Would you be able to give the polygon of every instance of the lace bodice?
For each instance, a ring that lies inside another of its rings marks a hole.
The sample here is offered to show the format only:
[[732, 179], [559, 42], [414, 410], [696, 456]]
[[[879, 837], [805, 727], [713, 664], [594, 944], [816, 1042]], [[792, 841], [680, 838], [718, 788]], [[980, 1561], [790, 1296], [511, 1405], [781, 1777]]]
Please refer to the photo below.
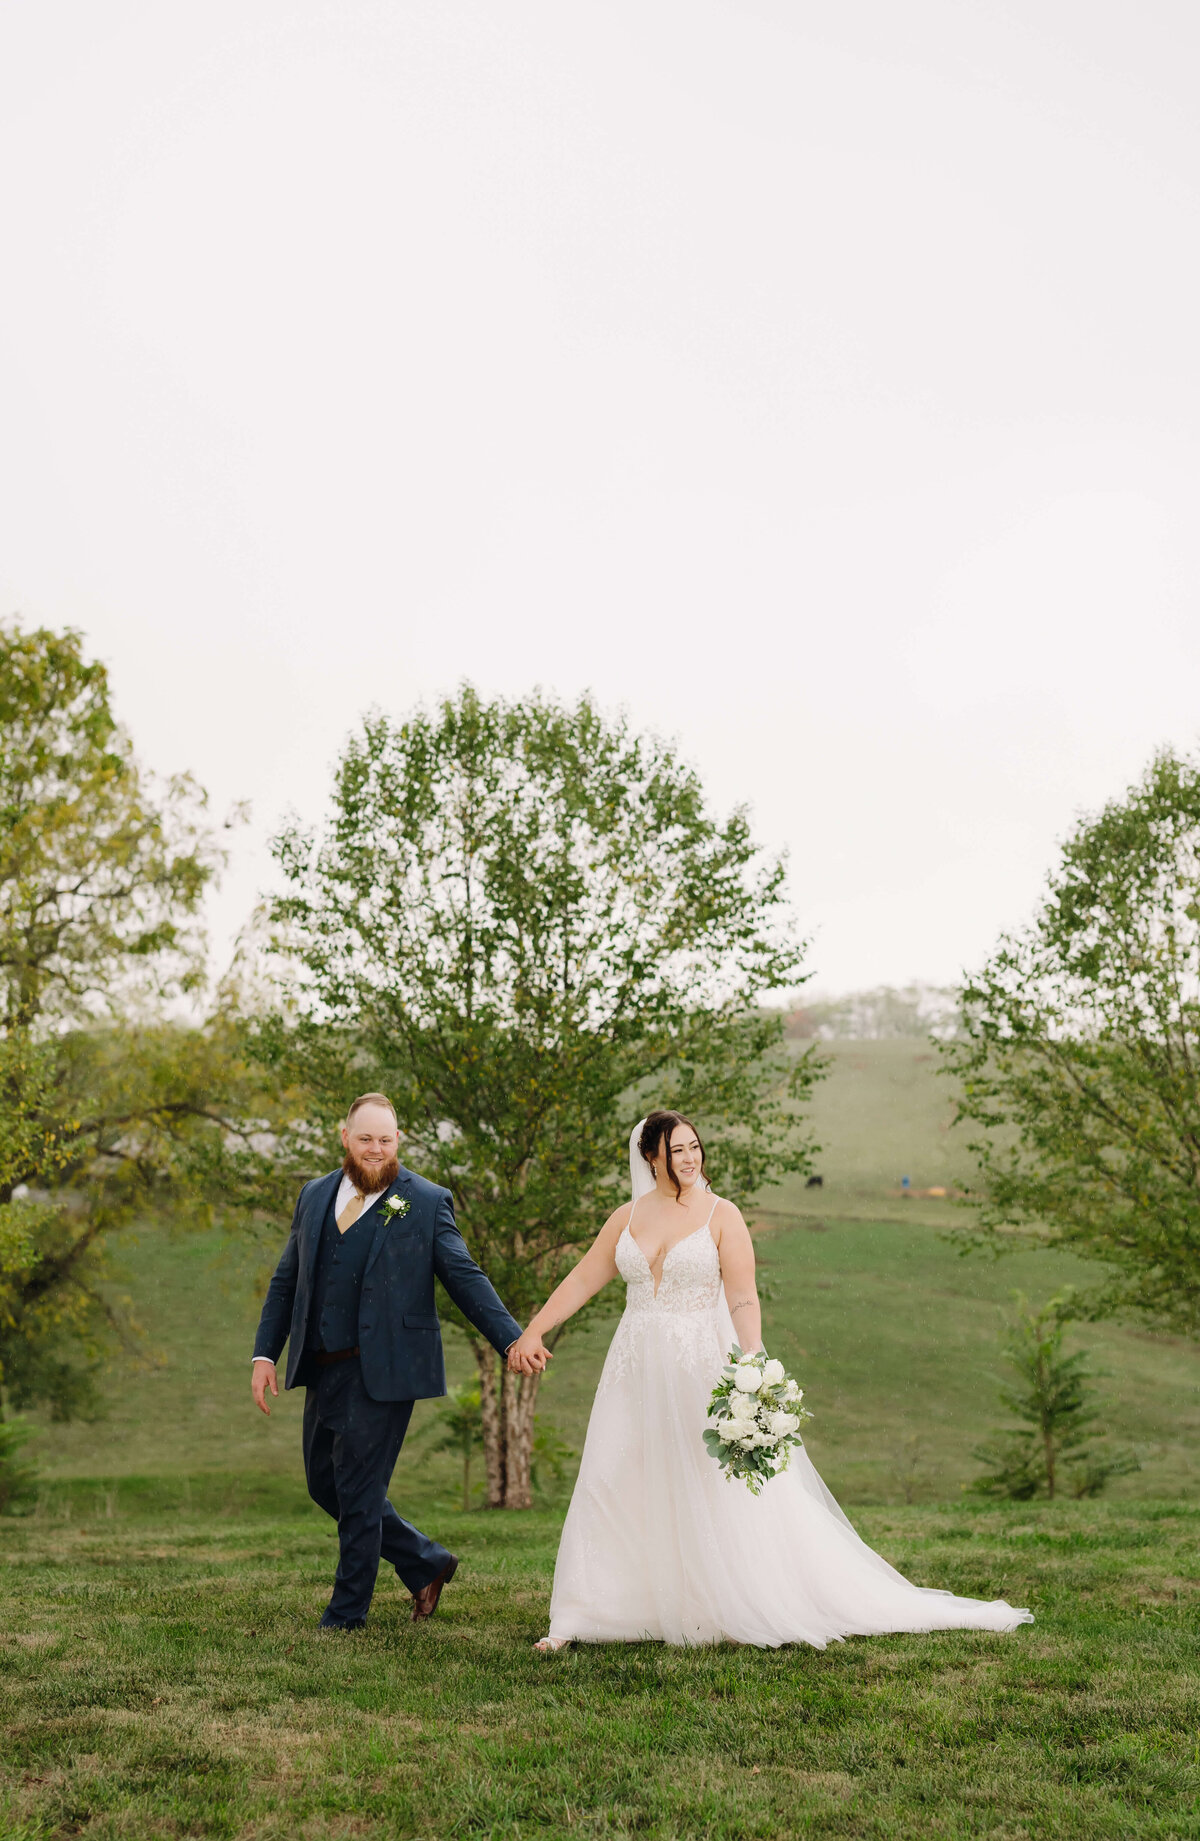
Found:
[[627, 1286], [626, 1312], [636, 1315], [646, 1312], [673, 1314], [713, 1311], [717, 1304], [721, 1283], [719, 1254], [706, 1223], [668, 1249], [656, 1297], [654, 1281], [646, 1256], [626, 1226], [619, 1238], [615, 1252], [616, 1265]]

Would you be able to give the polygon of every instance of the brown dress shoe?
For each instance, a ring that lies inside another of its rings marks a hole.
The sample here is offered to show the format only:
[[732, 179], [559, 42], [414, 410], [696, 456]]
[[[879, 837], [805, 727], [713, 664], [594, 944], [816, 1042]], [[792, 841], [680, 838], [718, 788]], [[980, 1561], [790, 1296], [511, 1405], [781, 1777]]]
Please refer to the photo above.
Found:
[[457, 1557], [452, 1556], [445, 1568], [437, 1577], [413, 1596], [413, 1608], [411, 1614], [411, 1622], [422, 1621], [432, 1616], [437, 1607], [443, 1587], [448, 1584], [455, 1574], [458, 1563]]

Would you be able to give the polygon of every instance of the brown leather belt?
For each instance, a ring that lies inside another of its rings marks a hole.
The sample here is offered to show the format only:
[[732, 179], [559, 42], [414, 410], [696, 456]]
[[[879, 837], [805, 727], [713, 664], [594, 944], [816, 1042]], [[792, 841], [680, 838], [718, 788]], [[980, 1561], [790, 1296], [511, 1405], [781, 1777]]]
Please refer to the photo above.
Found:
[[313, 1351], [314, 1357], [318, 1365], [324, 1367], [356, 1357], [361, 1353], [358, 1345], [333, 1352], [322, 1350]]

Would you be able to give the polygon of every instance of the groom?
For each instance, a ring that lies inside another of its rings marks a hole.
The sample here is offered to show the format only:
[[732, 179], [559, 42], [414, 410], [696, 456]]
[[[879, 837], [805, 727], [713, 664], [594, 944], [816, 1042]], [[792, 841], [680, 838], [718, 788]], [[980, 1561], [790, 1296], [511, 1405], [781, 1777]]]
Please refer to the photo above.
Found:
[[[290, 1342], [284, 1386], [304, 1385], [303, 1453], [309, 1494], [337, 1521], [340, 1551], [332, 1598], [320, 1621], [325, 1629], [354, 1630], [365, 1625], [381, 1554], [413, 1595], [412, 1621], [429, 1618], [459, 1563], [453, 1554], [400, 1517], [387, 1499], [387, 1488], [416, 1400], [446, 1394], [434, 1275], [473, 1324], [503, 1355], [522, 1332], [472, 1258], [455, 1223], [450, 1192], [399, 1166], [397, 1117], [386, 1095], [371, 1092], [354, 1101], [340, 1135], [346, 1155], [342, 1167], [306, 1184], [300, 1193], [286, 1247], [269, 1285], [254, 1346], [252, 1392], [256, 1406], [269, 1415], [266, 1393], [278, 1394], [275, 1364], [286, 1340]], [[547, 1356], [540, 1350], [525, 1359], [542, 1370]]]

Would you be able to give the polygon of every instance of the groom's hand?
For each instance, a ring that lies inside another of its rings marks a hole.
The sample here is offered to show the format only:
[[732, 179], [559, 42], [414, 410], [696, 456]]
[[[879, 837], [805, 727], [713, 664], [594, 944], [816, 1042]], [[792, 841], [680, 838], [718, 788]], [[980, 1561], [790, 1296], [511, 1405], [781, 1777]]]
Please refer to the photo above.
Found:
[[524, 1374], [543, 1372], [554, 1353], [546, 1347], [540, 1335], [527, 1331], [507, 1351], [507, 1364], [510, 1372]]
[[263, 1359], [257, 1359], [252, 1366], [252, 1397], [259, 1410], [269, 1417], [271, 1410], [265, 1398], [268, 1386], [272, 1395], [278, 1396], [275, 1364]]

